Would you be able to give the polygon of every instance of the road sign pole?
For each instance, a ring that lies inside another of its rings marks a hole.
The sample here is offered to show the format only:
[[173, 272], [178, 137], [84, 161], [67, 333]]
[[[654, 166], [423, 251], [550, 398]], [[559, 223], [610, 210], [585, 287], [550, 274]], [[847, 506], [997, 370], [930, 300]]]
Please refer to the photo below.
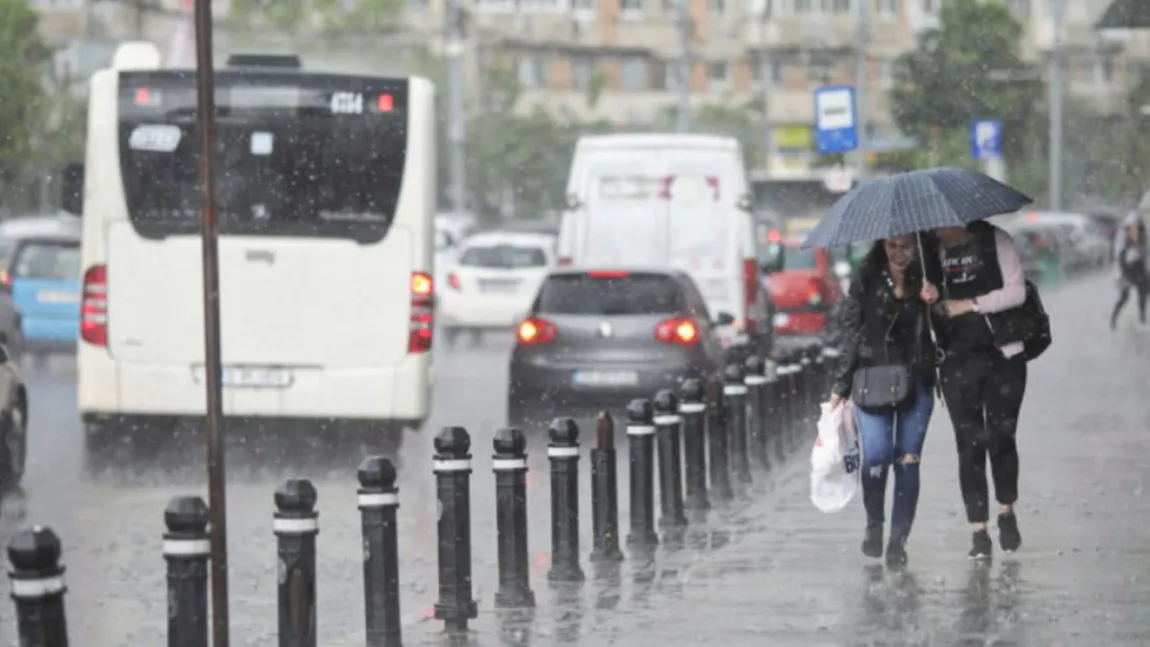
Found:
[[218, 249], [218, 224], [215, 208], [215, 192], [212, 160], [214, 145], [214, 74], [211, 0], [194, 0], [197, 80], [197, 126], [200, 150], [199, 165], [199, 193], [201, 221], [206, 393], [206, 427], [210, 523], [209, 527], [211, 584], [212, 647], [229, 647], [228, 580], [225, 469], [223, 433], [221, 349], [220, 329]]

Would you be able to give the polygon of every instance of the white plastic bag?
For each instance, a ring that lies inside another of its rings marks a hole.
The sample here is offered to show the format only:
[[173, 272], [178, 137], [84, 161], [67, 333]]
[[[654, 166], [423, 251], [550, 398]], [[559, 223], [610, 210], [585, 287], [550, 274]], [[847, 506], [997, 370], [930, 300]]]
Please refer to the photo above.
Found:
[[859, 489], [860, 451], [852, 404], [848, 401], [832, 410], [827, 402], [821, 405], [821, 414], [818, 423], [818, 434], [811, 455], [811, 501], [820, 511], [828, 513], [843, 510]]

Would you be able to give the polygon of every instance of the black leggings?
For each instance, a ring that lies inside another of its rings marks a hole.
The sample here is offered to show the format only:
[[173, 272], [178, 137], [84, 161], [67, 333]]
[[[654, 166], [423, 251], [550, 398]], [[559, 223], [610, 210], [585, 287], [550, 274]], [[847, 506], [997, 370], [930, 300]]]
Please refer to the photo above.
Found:
[[1128, 300], [1131, 287], [1136, 290], [1140, 323], [1146, 323], [1146, 311], [1148, 294], [1150, 294], [1150, 283], [1144, 275], [1138, 276], [1125, 276], [1121, 287], [1118, 299], [1114, 307], [1111, 318], [1111, 328], [1116, 326], [1118, 316]]
[[1012, 504], [1018, 499], [1019, 460], [1016, 443], [1016, 431], [1027, 380], [1027, 362], [1021, 355], [1007, 359], [997, 351], [985, 353], [963, 353], [947, 357], [941, 367], [942, 390], [954, 429], [959, 462], [959, 481], [968, 520], [972, 523], [986, 523], [989, 515], [988, 486], [986, 476], [986, 464], [989, 457], [997, 501], [1002, 505]]

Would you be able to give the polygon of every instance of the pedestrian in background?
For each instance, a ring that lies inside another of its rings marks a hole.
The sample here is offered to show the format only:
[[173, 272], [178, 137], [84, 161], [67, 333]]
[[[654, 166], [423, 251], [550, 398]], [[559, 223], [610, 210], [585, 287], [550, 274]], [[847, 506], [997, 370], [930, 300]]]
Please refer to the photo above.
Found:
[[989, 500], [986, 467], [989, 458], [999, 508], [998, 525], [1000, 546], [1007, 554], [1020, 548], [1022, 539], [1014, 506], [1018, 498], [1019, 460], [1015, 436], [1027, 380], [1027, 367], [1023, 344], [1033, 323], [1025, 308], [1026, 290], [1024, 271], [1018, 250], [1008, 233], [981, 220], [964, 227], [950, 227], [933, 230], [939, 244], [942, 299], [935, 318], [944, 357], [940, 369], [942, 392], [953, 424], [958, 454], [960, 487], [968, 519], [973, 531], [970, 559], [989, 559], [993, 546], [988, 532]]
[[861, 477], [867, 521], [861, 551], [869, 557], [882, 558], [887, 475], [892, 467], [895, 475], [889, 541], [885, 552], [888, 566], [899, 567], [907, 562], [906, 544], [915, 516], [919, 494], [921, 454], [934, 403], [932, 391], [935, 383], [934, 352], [927, 320], [927, 308], [939, 298], [935, 287], [925, 282], [914, 235], [905, 235], [876, 242], [861, 264], [841, 310], [842, 351], [829, 402], [833, 409], [849, 398], [854, 405], [862, 455]]
[[1118, 298], [1111, 315], [1110, 326], [1112, 330], [1116, 328], [1118, 316], [1128, 301], [1131, 287], [1136, 290], [1139, 320], [1141, 324], [1146, 325], [1146, 310], [1148, 293], [1150, 293], [1150, 278], [1147, 274], [1147, 246], [1145, 225], [1136, 212], [1131, 212], [1124, 221], [1116, 234], [1114, 243], [1116, 268], [1115, 269], [1119, 292]]

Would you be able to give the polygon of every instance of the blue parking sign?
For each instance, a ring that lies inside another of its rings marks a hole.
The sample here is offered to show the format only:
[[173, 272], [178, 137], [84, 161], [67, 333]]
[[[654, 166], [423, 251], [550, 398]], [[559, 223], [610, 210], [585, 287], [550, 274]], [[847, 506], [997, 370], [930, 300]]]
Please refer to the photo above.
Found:
[[970, 128], [970, 147], [972, 159], [980, 160], [995, 159], [1001, 157], [1002, 145], [1002, 122], [997, 119], [976, 119], [971, 121]]
[[852, 85], [820, 87], [814, 94], [815, 106], [816, 147], [819, 154], [830, 154], [847, 152], [858, 148], [857, 111], [855, 101], [855, 90]]

